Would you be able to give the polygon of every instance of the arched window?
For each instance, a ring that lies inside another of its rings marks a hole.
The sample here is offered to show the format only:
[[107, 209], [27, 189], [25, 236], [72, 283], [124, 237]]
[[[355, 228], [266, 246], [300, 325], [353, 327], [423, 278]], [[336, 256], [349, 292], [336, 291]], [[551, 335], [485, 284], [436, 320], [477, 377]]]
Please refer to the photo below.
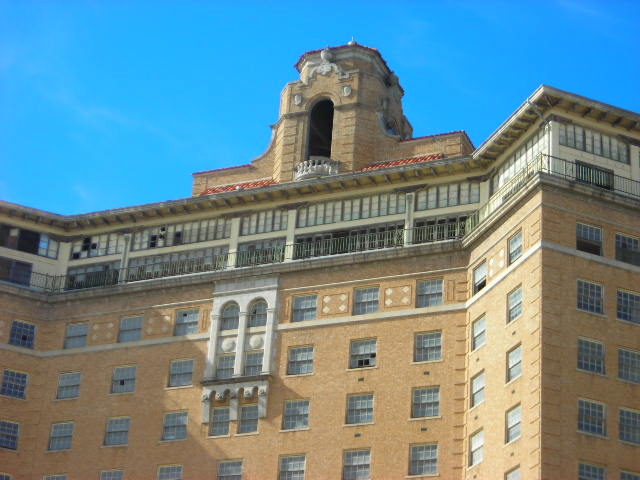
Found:
[[221, 317], [221, 330], [230, 330], [238, 328], [239, 320], [239, 306], [235, 303], [228, 303], [223, 309]]
[[267, 318], [267, 303], [263, 300], [260, 299], [252, 303], [249, 309], [248, 326], [251, 327], [256, 327], [265, 326]]
[[310, 117], [308, 147], [308, 156], [321, 156], [331, 158], [331, 151], [334, 108], [333, 103], [329, 100], [322, 100], [311, 109]]

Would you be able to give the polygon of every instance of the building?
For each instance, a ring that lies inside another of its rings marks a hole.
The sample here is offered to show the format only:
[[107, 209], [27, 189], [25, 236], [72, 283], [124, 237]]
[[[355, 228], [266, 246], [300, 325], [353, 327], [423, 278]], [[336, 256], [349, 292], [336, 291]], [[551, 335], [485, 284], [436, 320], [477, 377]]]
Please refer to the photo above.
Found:
[[5, 202], [0, 204], [0, 368], [0, 479], [395, 479], [435, 476], [446, 480], [521, 479], [640, 480], [640, 114], [542, 85], [477, 149], [463, 131], [412, 138], [412, 127], [402, 110], [403, 88], [378, 51], [355, 43], [303, 54], [296, 66], [300, 78], [286, 85], [280, 100], [280, 116], [267, 152], [247, 165], [194, 173], [192, 198], [66, 217]]

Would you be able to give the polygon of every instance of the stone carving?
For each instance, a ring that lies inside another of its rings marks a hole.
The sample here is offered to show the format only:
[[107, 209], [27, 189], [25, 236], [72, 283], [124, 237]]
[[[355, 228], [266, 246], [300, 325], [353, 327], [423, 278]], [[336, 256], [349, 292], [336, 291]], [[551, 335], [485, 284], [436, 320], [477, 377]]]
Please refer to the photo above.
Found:
[[236, 344], [236, 343], [235, 339], [231, 338], [227, 338], [222, 341], [221, 348], [223, 352], [227, 353], [235, 350]]
[[318, 74], [325, 76], [332, 72], [334, 72], [338, 74], [340, 78], [348, 78], [348, 74], [345, 73], [340, 66], [333, 62], [334, 58], [334, 55], [328, 47], [320, 52], [320, 62], [313, 62], [309, 61], [305, 66], [301, 72], [301, 82], [306, 85], [311, 80]]
[[243, 394], [245, 398], [251, 398], [253, 395], [253, 390], [252, 388], [250, 389], [245, 389], [243, 390]]
[[342, 96], [347, 97], [348, 97], [351, 95], [352, 91], [352, 87], [348, 85], [344, 85], [342, 88]]
[[295, 94], [294, 97], [294, 104], [297, 106], [301, 105], [302, 101], [302, 95], [300, 94]]
[[225, 392], [216, 392], [215, 397], [217, 401], [223, 401], [225, 398]]
[[202, 399], [202, 403], [209, 403], [210, 401], [210, 396], [207, 392], [207, 394], [203, 394]]
[[264, 344], [264, 337], [261, 335], [254, 335], [250, 337], [249, 341], [249, 345], [253, 350], [260, 349]]

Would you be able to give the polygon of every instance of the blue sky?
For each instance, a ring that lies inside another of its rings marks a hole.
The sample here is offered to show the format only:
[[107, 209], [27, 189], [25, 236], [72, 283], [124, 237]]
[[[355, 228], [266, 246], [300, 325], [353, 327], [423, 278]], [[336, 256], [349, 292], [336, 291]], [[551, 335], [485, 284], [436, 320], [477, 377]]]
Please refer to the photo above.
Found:
[[0, 199], [64, 214], [79, 213], [190, 196], [191, 172], [246, 163], [266, 150], [270, 137], [269, 125], [278, 119], [279, 94], [287, 82], [298, 79], [293, 65], [304, 51], [347, 43], [353, 36], [359, 43], [378, 48], [405, 88], [404, 108], [417, 136], [464, 129], [478, 146], [540, 85], [544, 83], [631, 110], [640, 112], [640, 1], [433, 1], [266, 2], [162, 1], [52, 1], [0, 0]]

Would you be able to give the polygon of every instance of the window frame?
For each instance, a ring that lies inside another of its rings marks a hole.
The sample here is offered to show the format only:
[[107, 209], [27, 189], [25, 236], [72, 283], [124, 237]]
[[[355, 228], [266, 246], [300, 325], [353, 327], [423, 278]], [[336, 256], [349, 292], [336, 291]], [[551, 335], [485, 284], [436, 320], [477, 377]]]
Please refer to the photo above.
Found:
[[[287, 363], [286, 375], [298, 376], [299, 375], [310, 375], [314, 373], [315, 345], [304, 345], [302, 346], [292, 346], [288, 348]], [[301, 350], [303, 349], [310, 349], [311, 355], [310, 359], [307, 358], [302, 360], [292, 359], [292, 352], [296, 350]], [[303, 372], [293, 372], [292, 365], [299, 365], [297, 364], [304, 365], [310, 364], [310, 370]]]
[[[358, 288], [354, 289], [354, 301], [352, 315], [365, 315], [379, 312], [380, 308], [380, 285]], [[368, 298], [369, 296], [374, 294], [375, 291], [375, 298]]]
[[[605, 438], [607, 437], [607, 406], [603, 402], [582, 398], [578, 398], [578, 414], [577, 431], [580, 433]], [[590, 411], [595, 408], [602, 410], [599, 412]], [[588, 407], [589, 411], [585, 411]]]
[[[577, 301], [576, 306], [577, 310], [592, 314], [601, 315], [605, 315], [605, 299], [604, 286], [600, 283], [588, 281], [588, 280], [577, 279]], [[592, 287], [599, 291], [599, 297], [592, 297], [590, 295]], [[589, 308], [593, 304], [593, 309]]]
[[[472, 275], [473, 295], [475, 295], [485, 288], [486, 288], [487, 284], [487, 274], [488, 272], [487, 267], [487, 263], [486, 259], [484, 259], [474, 267], [472, 271]], [[479, 276], [483, 271], [484, 275]]]
[[[281, 427], [282, 431], [288, 431], [305, 430], [309, 429], [310, 411], [310, 399], [292, 399], [284, 401]], [[292, 407], [293, 404], [301, 404]], [[293, 412], [290, 408], [294, 408]]]
[[[128, 444], [131, 421], [131, 417], [109, 417], [107, 420], [103, 445], [107, 447], [122, 446], [127, 446]], [[126, 419], [126, 430], [122, 428], [122, 425], [118, 425], [118, 423]], [[120, 436], [124, 437], [124, 441], [117, 441]]]
[[[507, 351], [506, 356], [506, 384], [518, 378], [522, 375], [522, 360], [523, 356], [522, 347], [521, 343]], [[512, 364], [510, 355], [518, 350], [520, 359]]]
[[[640, 325], [640, 293], [635, 292], [623, 289], [617, 289], [616, 300], [616, 319], [634, 325]], [[625, 301], [625, 296], [627, 297], [626, 302]], [[628, 313], [624, 311], [628, 309]], [[627, 318], [622, 318], [626, 316]]]
[[[3, 449], [17, 451], [19, 447], [20, 439], [20, 423], [16, 422], [10, 420], [0, 419], [0, 449]], [[16, 432], [6, 431], [10, 428]]]
[[252, 403], [250, 404], [241, 404], [239, 407], [238, 418], [237, 433], [238, 435], [247, 434], [256, 434], [259, 430], [259, 409], [257, 403]]
[[[111, 387], [110, 394], [121, 394], [134, 393], [136, 388], [137, 378], [137, 365], [121, 365], [113, 368], [112, 374]], [[120, 370], [133, 369], [133, 377], [116, 378], [117, 376], [116, 372]], [[123, 387], [128, 384], [125, 382], [130, 382], [131, 386], [131, 390], [127, 389], [119, 390], [119, 386]], [[115, 382], [118, 382], [117, 386]]]
[[[640, 266], [640, 238], [632, 235], [616, 232], [615, 237], [615, 260], [637, 266]], [[631, 245], [623, 248], [622, 242], [630, 243]], [[633, 246], [637, 243], [638, 247]]]
[[219, 331], [225, 331], [236, 330], [239, 328], [240, 308], [237, 302], [229, 301], [223, 307], [220, 312], [220, 322]]
[[[219, 355], [216, 360], [216, 379], [228, 379], [233, 377], [235, 369], [235, 357], [236, 357], [235, 353], [224, 353], [226, 354]], [[220, 364], [223, 359], [228, 359], [231, 358], [230, 367], [222, 368]], [[230, 375], [226, 375], [222, 376], [220, 374], [221, 370], [225, 372], [230, 371]]]
[[[242, 459], [238, 459], [234, 460], [219, 460], [216, 471], [216, 480], [231, 480], [242, 479], [244, 468], [244, 463]], [[239, 471], [222, 471], [222, 469], [228, 467], [237, 468], [239, 465]]]
[[[579, 337], [577, 344], [577, 369], [584, 372], [600, 375], [606, 375], [606, 345], [602, 342], [596, 340], [583, 337]], [[581, 348], [584, 344], [585, 348], [589, 343], [589, 347], [596, 345], [600, 347], [602, 356], [598, 357], [599, 352], [587, 351]], [[588, 368], [593, 364], [595, 368]]]
[[[362, 339], [350, 340], [348, 370], [354, 370], [368, 368], [373, 368], [377, 367], [377, 338], [366, 338]], [[354, 346], [361, 344], [365, 344], [368, 342], [373, 342], [373, 347], [372, 351], [361, 353], [354, 352]]]
[[[414, 336], [413, 363], [421, 363], [438, 362], [443, 361], [443, 336], [441, 330], [432, 330], [434, 331], [416, 332]], [[434, 341], [432, 345], [431, 337], [433, 337]]]
[[[157, 480], [182, 480], [183, 476], [183, 471], [184, 469], [182, 464], [171, 464], [167, 465], [162, 465], [158, 466], [157, 475]], [[170, 469], [175, 469], [175, 471], [170, 471]]]
[[[484, 391], [486, 386], [486, 381], [485, 370], [482, 370], [470, 378], [470, 408], [473, 408], [484, 403], [485, 399]], [[481, 385], [476, 385], [476, 381], [481, 381]]]
[[[75, 429], [75, 423], [72, 421], [68, 422], [62, 422], [52, 423], [50, 431], [48, 446], [48, 451], [64, 451], [71, 450], [73, 446], [73, 436]], [[65, 425], [71, 425], [71, 429], [70, 432], [56, 432], [58, 426], [61, 430]], [[61, 442], [61, 446], [57, 446], [54, 449], [54, 442]]]
[[[417, 281], [416, 286], [416, 307], [420, 308], [438, 306], [444, 303], [444, 278], [434, 278], [432, 279], [426, 279]], [[435, 290], [430, 287], [435, 286], [440, 288]]]
[[[619, 407], [619, 440], [623, 442], [635, 445], [640, 445], [640, 412], [639, 410], [623, 407]], [[623, 413], [631, 414], [632, 419], [631, 425], [624, 422], [623, 423]], [[623, 438], [625, 431], [625, 427], [632, 432], [629, 432], [633, 439]]]
[[[75, 323], [70, 323], [66, 325], [65, 334], [63, 345], [63, 349], [83, 348], [87, 345], [89, 326], [88, 322], [79, 322]], [[84, 333], [80, 335], [77, 334], [71, 335], [69, 331], [75, 327], [80, 327], [80, 326], [84, 327]]]
[[[56, 400], [66, 400], [78, 398], [80, 395], [80, 389], [82, 381], [82, 372], [62, 372], [58, 374], [58, 383], [56, 391]], [[73, 375], [78, 375], [78, 384], [61, 385], [61, 381], [64, 376], [70, 376]], [[75, 386], [77, 394], [73, 396], [60, 396], [61, 388], [69, 388]]]
[[[124, 343], [142, 340], [143, 330], [144, 316], [134, 316], [132, 317], [124, 317], [120, 319], [120, 323], [118, 335], [118, 343]], [[133, 326], [125, 324], [132, 323]]]
[[[434, 386], [416, 387], [412, 389], [410, 418], [436, 418], [440, 417], [440, 402], [441, 398], [440, 393], [440, 385]], [[425, 415], [421, 415], [423, 409], [424, 411]], [[435, 400], [431, 398], [435, 396]]]
[[[226, 437], [230, 436], [231, 427], [230, 424], [230, 406], [227, 405], [223, 406], [212, 406], [210, 414], [210, 423], [209, 427], [208, 436], [213, 437]], [[225, 425], [224, 433], [220, 433], [215, 431], [217, 425]], [[216, 419], [216, 411], [220, 412], [224, 411], [224, 417], [221, 419]]]
[[[371, 448], [361, 448], [359, 449], [351, 449], [343, 451], [342, 466], [342, 480], [356, 480], [364, 477], [359, 475], [360, 470], [366, 475], [366, 478], [370, 478], [371, 474]], [[362, 453], [363, 459], [368, 463], [361, 463], [357, 457], [350, 459], [351, 455], [357, 455]], [[362, 465], [364, 468], [359, 469]], [[349, 464], [346, 462], [350, 460]]]
[[[181, 411], [166, 412], [163, 417], [163, 425], [161, 441], [166, 442], [185, 440], [188, 438], [188, 411], [185, 410]], [[180, 419], [174, 421], [173, 418]]]
[[[606, 480], [607, 474], [606, 468], [598, 465], [588, 464], [589, 463], [580, 462], [578, 466], [578, 480], [599, 480], [598, 479]], [[591, 473], [583, 473], [583, 467], [600, 471], [597, 473], [598, 477], [591, 476]]]
[[[247, 315], [247, 327], [250, 328], [265, 327], [267, 323], [268, 315], [268, 305], [267, 301], [262, 298], [259, 298], [254, 300], [250, 303]], [[264, 307], [264, 311], [262, 311], [262, 307]], [[260, 311], [257, 309], [260, 308]]]
[[[29, 375], [28, 373], [6, 368], [3, 369], [2, 381], [0, 387], [0, 396], [8, 398], [23, 400], [27, 400], [27, 391], [29, 380]], [[7, 378], [7, 374], [15, 377], [20, 376], [24, 377], [22, 382], [18, 382], [17, 378], [13, 379]]]
[[480, 348], [486, 344], [486, 313], [483, 313], [472, 322], [471, 327], [471, 351], [473, 352]]
[[[199, 333], [200, 315], [200, 309], [197, 308], [190, 309], [178, 310], [176, 313], [173, 336], [181, 336]], [[195, 320], [190, 319], [185, 321], [184, 318], [191, 318], [187, 315], [195, 311]]]
[[[423, 443], [419, 444], [411, 444], [409, 447], [409, 466], [408, 475], [413, 476], [436, 476], [439, 472], [438, 466], [439, 456], [439, 449], [437, 443]], [[433, 447], [434, 452], [430, 458], [415, 458], [415, 449], [422, 447]]]
[[604, 254], [603, 250], [604, 246], [603, 241], [603, 231], [602, 227], [597, 226], [580, 222], [576, 222], [576, 250], [583, 252], [599, 256], [603, 256]]
[[[306, 455], [301, 454], [299, 455], [282, 455], [279, 459], [278, 480], [304, 480], [306, 472]], [[292, 467], [285, 465], [285, 460], [290, 459], [294, 462], [302, 462], [302, 469], [300, 469], [297, 464]], [[293, 468], [297, 467], [296, 471], [289, 468]]]
[[[520, 285], [512, 290], [507, 294], [507, 324], [508, 324], [516, 320], [522, 316], [524, 312], [524, 297], [523, 292], [522, 285]], [[515, 296], [516, 300], [512, 300]], [[519, 298], [516, 296], [519, 295]]]
[[[310, 321], [317, 319], [317, 294], [294, 296], [292, 300], [292, 311], [291, 322]], [[312, 301], [313, 307], [309, 306]], [[309, 301], [309, 304], [305, 303]]]
[[[484, 433], [483, 429], [479, 429], [472, 434], [468, 438], [468, 446], [469, 450], [468, 467], [470, 468], [475, 466], [483, 462], [484, 458]], [[476, 448], [473, 447], [475, 439], [477, 439]]]
[[345, 414], [345, 425], [360, 425], [373, 424], [375, 421], [375, 397], [373, 392], [365, 392], [361, 393], [348, 394], [347, 398]]
[[[168, 379], [167, 384], [167, 388], [176, 388], [189, 386], [193, 386], [193, 375], [195, 367], [195, 359], [176, 359], [170, 361]], [[182, 364], [186, 364], [190, 363], [191, 367], [189, 371], [182, 371], [174, 372], [174, 367]], [[175, 380], [176, 378], [180, 378], [188, 374], [189, 376], [189, 383], [181, 383]]]
[[[618, 348], [618, 379], [636, 384], [640, 384], [640, 351], [627, 348]], [[623, 365], [626, 365], [626, 369], [630, 372], [629, 376], [622, 377]], [[625, 352], [629, 358], [630, 356], [631, 362], [622, 362]]]
[[[14, 319], [12, 321], [9, 335], [8, 344], [24, 348], [35, 349], [37, 333], [37, 324], [20, 320]], [[21, 333], [16, 329], [24, 329], [26, 325], [34, 330], [30, 333]], [[20, 339], [16, 338], [20, 335]]]
[[[505, 412], [505, 444], [508, 444], [517, 440], [521, 438], [522, 434], [522, 408], [521, 404], [517, 404]], [[510, 416], [512, 413], [515, 415], [515, 419], [511, 420]]]
[[[249, 350], [245, 352], [245, 360], [243, 368], [243, 376], [257, 376], [262, 374], [263, 368], [264, 352], [261, 348], [261, 350]], [[256, 362], [255, 359], [259, 359], [259, 362]]]
[[[510, 236], [507, 242], [508, 260], [508, 265], [511, 265], [522, 256], [523, 250], [523, 245], [522, 230], [518, 230], [517, 232]], [[513, 243], [517, 238], [515, 249]]]

